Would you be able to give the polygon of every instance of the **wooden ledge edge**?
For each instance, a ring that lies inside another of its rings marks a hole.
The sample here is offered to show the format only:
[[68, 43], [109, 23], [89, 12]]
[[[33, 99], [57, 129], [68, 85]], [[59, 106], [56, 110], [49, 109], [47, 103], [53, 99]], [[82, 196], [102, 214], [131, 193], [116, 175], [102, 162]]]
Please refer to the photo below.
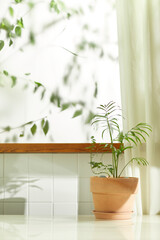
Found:
[[[92, 145], [89, 143], [1, 143], [0, 146], [0, 153], [91, 153], [91, 151], [91, 150], [87, 148]], [[96, 150], [92, 151], [92, 152], [105, 153], [103, 152], [110, 153], [111, 153], [111, 148], [110, 150], [109, 144], [105, 152], [101, 145], [102, 144], [96, 143]], [[120, 144], [118, 143], [116, 143], [113, 145], [117, 148], [119, 148]]]

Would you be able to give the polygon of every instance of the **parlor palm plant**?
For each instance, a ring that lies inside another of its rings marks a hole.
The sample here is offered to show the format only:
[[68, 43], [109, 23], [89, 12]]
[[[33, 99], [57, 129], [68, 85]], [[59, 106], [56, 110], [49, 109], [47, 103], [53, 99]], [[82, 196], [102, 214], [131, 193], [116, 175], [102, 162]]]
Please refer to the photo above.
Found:
[[[142, 122], [138, 124], [125, 133], [121, 132], [119, 121], [119, 117], [121, 117], [121, 109], [117, 106], [115, 102], [111, 101], [106, 105], [101, 105], [97, 108], [102, 112], [94, 116], [93, 124], [97, 124], [101, 129], [103, 138], [108, 132], [110, 139], [110, 144], [100, 144], [102, 152], [108, 152], [110, 147], [112, 154], [112, 164], [104, 164], [101, 160], [100, 162], [94, 161], [94, 155], [97, 149], [95, 138], [92, 135], [91, 153], [94, 149], [94, 153], [91, 154], [91, 158], [90, 165], [93, 173], [97, 175], [101, 174], [101, 177], [90, 177], [90, 189], [92, 193], [95, 210], [93, 211], [96, 217], [102, 219], [129, 219], [132, 217], [134, 201], [138, 188], [138, 178], [134, 177], [129, 177], [125, 178], [121, 177], [124, 170], [130, 163], [135, 162], [141, 165], [146, 166], [148, 163], [146, 159], [141, 157], [135, 157], [128, 161], [128, 162], [119, 173], [119, 167], [120, 157], [126, 150], [131, 149], [139, 143], [146, 142], [146, 138], [152, 130], [150, 125]], [[117, 147], [114, 143], [119, 143]]]
[[[120, 157], [126, 150], [131, 149], [139, 143], [146, 142], [146, 138], [152, 130], [151, 126], [148, 124], [143, 122], [139, 123], [124, 134], [122, 130], [121, 132], [119, 121], [119, 117], [121, 117], [121, 109], [117, 106], [115, 102], [111, 101], [106, 105], [101, 105], [97, 108], [103, 112], [95, 115], [92, 125], [98, 124], [98, 127], [100, 127], [102, 132], [102, 138], [104, 138], [105, 134], [109, 134], [110, 140], [110, 144], [101, 143], [101, 146], [105, 153], [105, 150], [108, 151], [108, 146], [111, 150], [112, 154], [112, 164], [105, 164], [102, 162], [98, 162], [94, 161], [94, 154], [91, 154], [91, 158], [90, 165], [92, 170], [94, 174], [98, 175], [99, 174], [104, 174], [116, 178], [121, 176], [127, 166], [133, 162], [135, 162], [140, 165], [146, 166], [148, 163], [146, 159], [141, 157], [135, 157], [130, 160], [123, 168], [119, 173], [119, 163]], [[89, 147], [95, 151], [96, 141], [93, 135], [91, 138], [92, 142], [91, 146]], [[119, 148], [114, 147], [114, 143], [119, 143]]]

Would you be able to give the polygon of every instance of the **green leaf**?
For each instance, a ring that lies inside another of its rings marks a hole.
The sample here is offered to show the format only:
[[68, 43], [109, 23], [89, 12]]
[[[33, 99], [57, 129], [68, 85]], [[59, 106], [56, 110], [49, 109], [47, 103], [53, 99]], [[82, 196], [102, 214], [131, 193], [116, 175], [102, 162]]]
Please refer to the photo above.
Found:
[[48, 133], [49, 127], [49, 123], [47, 119], [43, 127], [43, 131], [45, 135]]
[[24, 137], [24, 131], [20, 133], [22, 134], [19, 135], [19, 137]]
[[95, 115], [94, 113], [90, 111], [86, 119], [85, 123], [87, 124], [91, 123], [91, 122]]
[[13, 18], [14, 14], [14, 11], [12, 7], [9, 7], [9, 12], [11, 17], [12, 16]]
[[42, 84], [38, 82], [33, 82], [35, 83], [35, 87], [33, 92], [35, 93], [39, 88], [40, 87], [44, 86]]
[[12, 39], [10, 39], [9, 44], [9, 48], [13, 43]]
[[70, 103], [64, 103], [63, 105], [62, 103], [61, 110], [62, 111], [63, 111], [69, 108], [70, 107]]
[[17, 77], [13, 76], [11, 76], [12, 83], [11, 87], [14, 87], [16, 85]]
[[96, 81], [95, 84], [94, 96], [96, 99], [98, 92], [98, 86]]
[[35, 82], [37, 81], [34, 82], [38, 87], [43, 86], [40, 82]]
[[46, 89], [44, 89], [41, 94], [41, 101], [44, 97], [46, 92]]
[[37, 125], [35, 124], [31, 127], [30, 131], [31, 130], [32, 135], [35, 135], [37, 129]]
[[31, 75], [31, 73], [25, 73], [26, 77], [27, 76]]
[[10, 128], [12, 127], [8, 126], [2, 129], [5, 131], [10, 131], [12, 129]]
[[45, 121], [44, 117], [41, 121], [41, 126], [43, 129]]
[[21, 35], [21, 27], [17, 26], [15, 29], [15, 33], [19, 38]]
[[70, 19], [71, 15], [70, 13], [67, 13], [67, 19]]
[[10, 22], [5, 18], [3, 18], [0, 24], [0, 29], [2, 29], [6, 31], [7, 33], [7, 37], [11, 37], [9, 36], [13, 34], [10, 32], [14, 29], [14, 25], [10, 24]]
[[28, 5], [31, 10], [35, 5], [36, 4], [32, 2], [28, 2]]
[[24, 0], [15, 0], [15, 3], [20, 3]]
[[9, 74], [6, 70], [3, 70], [3, 74], [6, 76], [10, 75]]
[[76, 110], [74, 113], [72, 118], [78, 117], [78, 116], [82, 115], [82, 111], [83, 112], [81, 108], [80, 110]]
[[35, 43], [35, 34], [32, 32], [30, 32], [29, 36], [29, 40], [32, 45], [36, 44]]
[[52, 93], [50, 97], [50, 102], [57, 105], [57, 107], [60, 107], [61, 103], [60, 105], [61, 102], [61, 98], [58, 93], [57, 91], [56, 93]]
[[4, 45], [4, 41], [2, 40], [0, 40], [0, 51], [3, 49]]
[[57, 14], [61, 13], [60, 12], [60, 11], [57, 4], [54, 0], [51, 0], [50, 5], [50, 10], [54, 9]]
[[23, 19], [21, 18], [19, 19], [17, 19], [17, 24], [20, 28], [24, 28]]

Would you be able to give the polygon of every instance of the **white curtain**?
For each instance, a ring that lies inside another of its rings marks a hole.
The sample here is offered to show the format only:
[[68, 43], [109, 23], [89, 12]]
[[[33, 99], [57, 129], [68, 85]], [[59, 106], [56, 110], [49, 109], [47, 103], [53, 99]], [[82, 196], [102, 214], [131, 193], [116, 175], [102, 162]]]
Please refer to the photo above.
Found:
[[128, 130], [139, 122], [146, 122], [152, 125], [153, 130], [151, 136], [145, 145], [125, 154], [125, 161], [127, 161], [134, 156], [145, 156], [149, 163], [149, 167], [143, 167], [139, 169], [133, 165], [127, 174], [137, 176], [140, 178], [140, 188], [137, 200], [136, 208], [138, 214], [160, 214], [160, 0], [117, 0], [117, 15], [118, 27], [119, 55], [120, 71], [121, 85], [122, 107], [125, 118], [124, 123], [124, 131]]

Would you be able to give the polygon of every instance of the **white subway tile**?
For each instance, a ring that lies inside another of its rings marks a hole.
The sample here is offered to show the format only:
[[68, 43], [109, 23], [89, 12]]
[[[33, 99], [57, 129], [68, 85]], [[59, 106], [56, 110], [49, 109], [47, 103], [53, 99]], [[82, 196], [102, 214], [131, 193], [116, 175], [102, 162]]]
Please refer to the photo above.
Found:
[[23, 203], [4, 203], [4, 215], [27, 215], [28, 213], [28, 209], [27, 204]]
[[4, 201], [7, 202], [17, 202], [15, 203], [22, 202], [27, 202], [28, 200], [28, 179], [24, 178], [5, 178], [4, 181], [4, 185], [5, 197]]
[[81, 215], [93, 215], [94, 206], [93, 203], [79, 203], [78, 210], [78, 214]]
[[53, 193], [54, 199], [54, 203], [63, 202], [77, 202], [78, 186], [78, 179], [76, 178], [55, 178], [54, 181], [54, 195]]
[[92, 200], [92, 193], [90, 191], [90, 178], [79, 178], [79, 186], [78, 191], [79, 189], [78, 196], [78, 200], [81, 202], [91, 202]]
[[78, 155], [76, 154], [53, 154], [54, 166], [54, 176], [59, 177], [59, 176], [63, 176], [76, 177], [78, 174]]
[[54, 216], [77, 216], [78, 214], [78, 207], [76, 203], [55, 203], [54, 206], [54, 210], [53, 212]]
[[30, 182], [29, 185], [29, 202], [38, 202], [52, 202], [53, 198], [53, 179], [51, 178], [43, 178], [41, 179], [29, 179], [34, 182]]
[[94, 175], [91, 170], [89, 162], [90, 162], [90, 154], [78, 154], [78, 165], [79, 177], [89, 177]]
[[[78, 165], [79, 173], [79, 177], [82, 178], [84, 177], [85, 178], [92, 176], [94, 176], [94, 173], [92, 171], [89, 163], [91, 159], [90, 158], [90, 154], [78, 154]], [[101, 154], [94, 154], [93, 161], [97, 162], [101, 162], [101, 161], [105, 164], [110, 164], [111, 162], [111, 155], [110, 153], [106, 154], [107, 153], [103, 154], [99, 153]]]
[[28, 154], [4, 154], [4, 177], [27, 177], [28, 175]]
[[3, 201], [4, 199], [4, 179], [2, 178], [0, 178], [0, 201]]
[[29, 203], [28, 211], [28, 215], [31, 216], [50, 217], [54, 215], [52, 214], [53, 212], [52, 204], [50, 203]]
[[29, 177], [51, 177], [53, 174], [53, 167], [52, 154], [39, 154], [35, 153], [37, 154], [29, 154]]
[[0, 200], [0, 215], [3, 215], [4, 213], [4, 203], [3, 205], [2, 200]]
[[3, 177], [3, 160], [4, 156], [1, 152], [0, 154], [0, 177]]

